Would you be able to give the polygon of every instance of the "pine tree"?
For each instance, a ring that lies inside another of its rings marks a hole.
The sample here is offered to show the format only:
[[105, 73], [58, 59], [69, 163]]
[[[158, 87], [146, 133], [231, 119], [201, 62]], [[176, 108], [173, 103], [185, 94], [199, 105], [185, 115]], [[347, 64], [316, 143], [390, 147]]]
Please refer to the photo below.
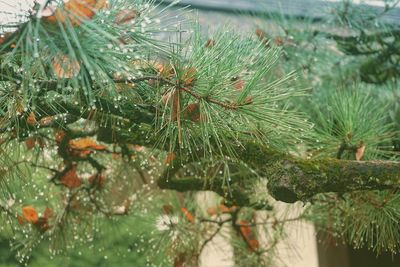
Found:
[[[378, 253], [399, 251], [400, 233], [399, 193], [400, 167], [398, 160], [399, 101], [390, 94], [373, 91], [382, 84], [398, 95], [399, 30], [397, 26], [386, 28], [376, 26], [377, 16], [367, 17], [353, 30], [357, 37], [345, 37], [331, 33], [311, 31], [301, 37], [314, 46], [312, 50], [300, 42], [300, 32], [288, 27], [283, 36], [271, 36], [260, 28], [244, 36], [226, 27], [206, 36], [198, 24], [171, 15], [169, 8], [140, 0], [46, 0], [34, 5], [28, 15], [12, 24], [3, 25], [0, 41], [0, 207], [3, 219], [9, 226], [3, 233], [12, 237], [10, 241], [21, 263], [28, 263], [33, 252], [44, 241], [53, 257], [78, 247], [112, 249], [108, 238], [129, 235], [129, 245], [124, 252], [118, 251], [116, 255], [126, 258], [126, 251], [147, 255], [136, 263], [156, 266], [196, 266], [204, 247], [228, 224], [232, 229], [231, 241], [237, 266], [273, 266], [276, 246], [285, 236], [285, 222], [307, 220], [315, 222], [318, 227], [356, 247], [367, 246]], [[275, 201], [307, 203], [305, 211], [295, 218], [282, 218], [274, 207]], [[194, 192], [213, 191], [219, 195], [221, 204], [202, 212], [194, 202]], [[337, 65], [329, 58], [320, 65], [309, 63], [321, 51], [325, 52], [321, 57], [334, 57], [348, 66]], [[355, 20], [349, 18], [349, 3], [337, 17], [343, 28]], [[342, 53], [325, 53], [327, 40], [336, 42]], [[341, 77], [330, 75], [323, 68], [330, 68]], [[369, 20], [372, 26], [368, 32], [363, 28]], [[302, 59], [296, 56], [299, 50], [305, 50]], [[315, 77], [321, 77], [321, 84], [316, 84]], [[263, 218], [257, 215], [261, 210], [266, 214]], [[160, 258], [151, 257], [155, 250]]]

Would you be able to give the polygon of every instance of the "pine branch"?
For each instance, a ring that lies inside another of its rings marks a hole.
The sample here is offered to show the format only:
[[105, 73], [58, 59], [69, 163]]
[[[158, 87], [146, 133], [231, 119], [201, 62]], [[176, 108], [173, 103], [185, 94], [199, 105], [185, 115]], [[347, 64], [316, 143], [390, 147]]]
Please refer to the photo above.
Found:
[[231, 109], [233, 110], [239, 108], [241, 105], [219, 101], [208, 96], [205, 97], [193, 91], [188, 88], [184, 87], [182, 87], [181, 90], [189, 94], [198, 100], [204, 99], [205, 101], [218, 105], [227, 109]]
[[[333, 159], [312, 160], [300, 159], [274, 150], [255, 143], [248, 143], [243, 147], [238, 147], [236, 154], [241, 156], [241, 160], [258, 171], [260, 175], [269, 179], [268, 188], [270, 192], [276, 199], [288, 202], [293, 202], [299, 200], [307, 201], [318, 193], [333, 192], [343, 193], [360, 190], [371, 190], [396, 189], [400, 187], [400, 163], [384, 161], [349, 161]], [[171, 189], [179, 191], [192, 191], [211, 190], [225, 196], [226, 191], [223, 187], [223, 181], [205, 181], [198, 177], [173, 178], [179, 168], [174, 169], [169, 168], [159, 180], [158, 184], [162, 188]], [[97, 131], [97, 137], [99, 141], [122, 144], [126, 143], [139, 144], [151, 147], [156, 143], [156, 139], [151, 138], [139, 128], [134, 129], [130, 123], [125, 131], [122, 127], [117, 131], [112, 130], [111, 125], [102, 127]], [[233, 180], [231, 186], [231, 202], [246, 206], [255, 204], [249, 202], [249, 196], [241, 190], [243, 184], [251, 182], [245, 178], [241, 180]], [[72, 105], [64, 105], [65, 111], [88, 120], [89, 116]], [[142, 116], [139, 110], [136, 118], [144, 118], [146, 113]], [[114, 112], [122, 117], [124, 113]]]
[[378, 161], [350, 161], [331, 159], [323, 160], [285, 160], [281, 161], [275, 166], [270, 169], [271, 176], [268, 186], [270, 192], [276, 199], [288, 202], [294, 202], [298, 200], [307, 200], [320, 193], [335, 192], [343, 194], [348, 192], [368, 190], [400, 189], [400, 162]]
[[[334, 192], [343, 193], [355, 191], [370, 190], [400, 189], [400, 162], [384, 161], [357, 161], [339, 160], [330, 158], [319, 160], [310, 160], [297, 158], [254, 143], [248, 143], [245, 147], [241, 148], [236, 152], [241, 156], [241, 160], [259, 172], [261, 176], [268, 180], [268, 188], [273, 197], [278, 200], [290, 203], [300, 200], [305, 201], [311, 200], [312, 197], [320, 193]], [[192, 177], [181, 179], [172, 177], [178, 170], [169, 170], [159, 181], [159, 187], [183, 191], [210, 190], [223, 195], [222, 181], [215, 181], [205, 182], [201, 179]], [[251, 183], [254, 177], [244, 177], [240, 180], [232, 180], [230, 187], [233, 189], [232, 197], [232, 201], [240, 205], [251, 205], [248, 195], [244, 194], [243, 190], [236, 190], [236, 188], [242, 189], [244, 184]]]
[[[315, 160], [301, 159], [255, 143], [250, 142], [237, 149], [236, 153], [241, 156], [241, 160], [256, 170], [262, 176], [268, 178], [268, 188], [271, 194], [278, 200], [289, 202], [300, 200], [307, 201], [315, 195], [320, 193], [333, 192], [343, 193], [360, 190], [372, 190], [395, 189], [400, 188], [400, 162], [382, 161], [355, 161], [339, 160], [331, 158]], [[222, 181], [205, 181], [198, 177], [173, 178], [181, 167], [182, 161], [176, 160], [178, 165], [169, 167], [160, 178], [158, 184], [161, 188], [174, 190], [183, 192], [188, 191], [195, 191], [210, 190], [226, 197]], [[105, 143], [132, 144], [138, 144], [151, 147], [158, 141], [146, 133], [140, 128], [130, 128], [131, 131], [120, 129], [116, 132], [111, 128], [104, 126], [97, 131], [97, 139]], [[232, 181], [231, 188], [231, 201], [240, 205], [255, 205], [249, 202], [249, 195], [242, 191], [243, 184], [252, 183], [250, 175], [249, 179], [237, 180]]]

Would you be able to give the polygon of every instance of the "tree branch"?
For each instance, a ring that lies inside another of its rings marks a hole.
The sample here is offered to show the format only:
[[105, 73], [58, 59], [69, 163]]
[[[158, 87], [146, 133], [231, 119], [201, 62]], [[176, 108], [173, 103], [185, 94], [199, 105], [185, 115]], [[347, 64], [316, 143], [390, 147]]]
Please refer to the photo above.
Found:
[[[334, 192], [343, 193], [362, 190], [371, 190], [400, 189], [400, 162], [386, 161], [357, 161], [339, 160], [330, 158], [319, 160], [312, 160], [297, 158], [288, 154], [278, 152], [274, 150], [255, 143], [247, 143], [243, 148], [239, 148], [238, 155], [241, 155], [241, 160], [257, 171], [260, 176], [268, 180], [268, 190], [273, 197], [278, 200], [290, 203], [300, 200], [307, 201], [317, 194], [321, 193]], [[211, 190], [221, 195], [224, 191], [222, 187], [222, 181], [212, 181], [206, 182], [198, 178], [174, 178], [175, 171], [169, 170], [168, 175], [161, 178], [159, 181], [159, 187], [182, 191], [205, 190]], [[243, 177], [231, 181], [231, 186], [234, 190], [231, 195], [232, 201], [240, 205], [244, 205], [255, 204], [249, 202], [249, 197], [243, 191], [244, 186], [254, 182], [254, 177], [250, 173], [247, 177]]]
[[[332, 159], [312, 160], [300, 159], [253, 142], [247, 142], [242, 147], [238, 147], [236, 153], [242, 161], [256, 171], [258, 175], [267, 179], [269, 192], [278, 200], [289, 202], [294, 202], [298, 200], [306, 201], [311, 199], [316, 194], [328, 192], [334, 192], [343, 193], [361, 190], [371, 190], [400, 189], [400, 162], [376, 161], [367, 161], [363, 162]], [[115, 129], [110, 125], [102, 125], [97, 133], [98, 140], [109, 143], [130, 143], [151, 146], [157, 143], [156, 137], [151, 135], [151, 126], [146, 130], [139, 126], [140, 122], [149, 123], [154, 119], [154, 111], [145, 106], [141, 107], [124, 103], [120, 108], [116, 108], [104, 99], [98, 98], [96, 109], [127, 120], [125, 125]], [[241, 177], [230, 182], [230, 194], [226, 195], [227, 191], [226, 186], [222, 180], [206, 181], [198, 177], [174, 178], [177, 170], [164, 174], [158, 183], [161, 188], [171, 189], [179, 191], [193, 191], [210, 190], [218, 193], [228, 198], [233, 202], [239, 205], [252, 205], [249, 193], [243, 190], [244, 186], [254, 183], [254, 176], [249, 173], [248, 177]], [[50, 110], [87, 119], [91, 118], [90, 110], [80, 109], [69, 102], [58, 102], [56, 110], [47, 108], [45, 103], [39, 110]], [[196, 98], [200, 96], [186, 88], [182, 90]], [[147, 79], [152, 77], [143, 77]]]
[[268, 168], [270, 179], [268, 183], [268, 188], [270, 192], [276, 199], [288, 202], [294, 202], [298, 200], [308, 200], [316, 194], [330, 192], [345, 193], [354, 191], [369, 190], [400, 189], [400, 162], [380, 161], [352, 161], [332, 159], [314, 160], [285, 159]]

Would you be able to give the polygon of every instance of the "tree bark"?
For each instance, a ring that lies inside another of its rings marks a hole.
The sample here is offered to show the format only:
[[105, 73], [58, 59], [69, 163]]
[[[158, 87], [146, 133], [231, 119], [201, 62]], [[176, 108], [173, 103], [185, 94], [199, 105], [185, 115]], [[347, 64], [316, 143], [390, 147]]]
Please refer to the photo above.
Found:
[[[299, 200], [304, 201], [308, 201], [314, 196], [320, 193], [334, 192], [341, 193], [366, 190], [400, 189], [400, 162], [388, 161], [358, 161], [340, 160], [329, 158], [317, 160], [301, 159], [288, 154], [278, 152], [274, 150], [255, 143], [247, 143], [237, 154], [241, 156], [241, 160], [257, 171], [259, 175], [268, 180], [268, 189], [270, 194], [277, 200], [289, 203], [295, 202]], [[221, 194], [222, 190], [219, 182], [210, 182], [206, 183], [198, 178], [192, 178], [192, 177], [181, 179], [169, 176], [161, 179], [159, 183], [160, 187], [182, 191], [205, 190], [211, 190]], [[254, 177], [248, 176], [240, 179], [232, 180], [231, 188], [233, 188], [232, 201], [242, 205], [255, 204], [249, 202], [249, 196], [244, 195], [240, 189], [244, 187], [247, 183], [251, 183]]]
[[273, 197], [284, 202], [294, 202], [298, 200], [307, 201], [316, 194], [330, 192], [344, 193], [363, 190], [371, 190], [400, 189], [400, 162], [372, 161], [349, 161], [333, 159], [313, 160], [286, 159], [276, 163], [276, 165], [268, 170], [269, 174], [268, 188]]

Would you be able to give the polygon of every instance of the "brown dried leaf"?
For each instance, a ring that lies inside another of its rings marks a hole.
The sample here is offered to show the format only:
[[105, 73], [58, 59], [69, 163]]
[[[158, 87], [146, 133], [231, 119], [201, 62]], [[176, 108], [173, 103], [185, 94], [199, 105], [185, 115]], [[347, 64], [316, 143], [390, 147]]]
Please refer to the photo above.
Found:
[[283, 38], [279, 36], [278, 36], [273, 39], [273, 43], [277, 46], [283, 46], [285, 42]]
[[186, 262], [186, 255], [184, 253], [180, 253], [179, 255], [175, 257], [174, 262], [174, 263], [173, 267], [184, 267]]
[[163, 65], [158, 67], [159, 75], [166, 78], [170, 78], [175, 75], [175, 69], [169, 64], [167, 65]]
[[59, 78], [72, 78], [78, 75], [80, 71], [80, 67], [81, 68], [79, 63], [76, 59], [72, 59], [65, 55], [59, 55], [55, 57], [54, 57], [52, 61], [53, 69], [55, 75]]
[[249, 104], [253, 103], [253, 97], [251, 96], [247, 96], [244, 101], [244, 104]]
[[139, 14], [136, 10], [130, 9], [126, 10], [122, 10], [116, 14], [115, 23], [120, 25], [123, 24], [127, 24], [139, 16]]
[[259, 241], [256, 239], [255, 234], [252, 228], [247, 221], [243, 220], [241, 220], [237, 223], [240, 225], [239, 229], [242, 236], [248, 246], [251, 251], [255, 251], [259, 249]]
[[199, 122], [201, 118], [200, 109], [200, 105], [197, 103], [191, 103], [186, 106], [184, 113], [185, 118], [189, 119], [194, 122]]
[[38, 215], [35, 209], [31, 206], [26, 206], [22, 208], [22, 214], [24, 219], [30, 223], [34, 224], [35, 223], [39, 220]]
[[49, 218], [53, 217], [53, 212], [50, 208], [46, 207], [44, 214], [41, 218], [40, 216], [39, 219], [34, 224], [39, 230], [43, 232], [47, 231], [50, 227], [49, 220]]
[[0, 45], [4, 43], [4, 41], [13, 33], [11, 32], [4, 32], [6, 33], [2, 33], [0, 36]]
[[95, 5], [94, 9], [97, 10], [107, 9], [109, 6], [109, 4], [108, 0], [97, 0], [96, 4]]
[[59, 130], [55, 132], [55, 139], [58, 144], [60, 144], [64, 138], [65, 138], [66, 134], [64, 130]]
[[266, 32], [259, 28], [257, 28], [255, 32], [260, 41], [267, 47], [269, 47], [269, 40], [268, 40]]
[[64, 0], [64, 5], [55, 9], [55, 6], [50, 6], [44, 10], [43, 9], [42, 15], [45, 21], [51, 23], [55, 23], [59, 22], [64, 23], [68, 20], [74, 26], [78, 26], [85, 20], [92, 19], [96, 12], [101, 9], [106, 8], [108, 4], [106, 0]]
[[214, 46], [215, 44], [215, 40], [211, 39], [208, 39], [208, 40], [205, 45], [206, 48], [210, 48]]
[[164, 214], [169, 215], [173, 213], [173, 206], [169, 204], [166, 204], [162, 206], [163, 212]]
[[218, 212], [217, 208], [213, 207], [211, 207], [207, 209], [207, 213], [211, 216], [213, 216], [217, 214]]
[[49, 218], [53, 217], [53, 213], [52, 209], [51, 209], [48, 207], [46, 207], [44, 214], [44, 218]]
[[221, 213], [230, 213], [230, 208], [222, 204], [220, 204], [219, 209]]
[[195, 68], [191, 67], [186, 70], [182, 77], [182, 79], [184, 86], [192, 86], [194, 81], [196, 78], [196, 72], [197, 72]]
[[359, 144], [358, 148], [357, 148], [355, 153], [355, 157], [357, 161], [360, 161], [364, 154], [366, 146], [365, 145], [363, 141], [362, 140]]
[[56, 11], [55, 7], [49, 7], [44, 10], [43, 9], [42, 16], [44, 21], [48, 23], [52, 23], [53, 24], [58, 22], [56, 21], [60, 21], [62, 23], [66, 22], [65, 21], [65, 17], [64, 12], [58, 9]]
[[182, 207], [181, 210], [184, 215], [189, 222], [193, 224], [195, 222], [194, 217], [185, 207]]
[[235, 81], [234, 85], [233, 83], [235, 89], [238, 91], [241, 91], [244, 87], [244, 81], [239, 79], [240, 80]]
[[34, 112], [31, 112], [26, 119], [27, 123], [32, 126], [36, 125], [38, 123], [36, 119], [36, 116]]
[[85, 150], [89, 149], [98, 150], [106, 150], [106, 147], [102, 145], [97, 144], [95, 141], [89, 138], [80, 138], [78, 139], [70, 140], [69, 143], [70, 148], [78, 150]]
[[133, 150], [134, 150], [138, 152], [144, 152], [145, 151], [145, 147], [140, 145], [133, 145]]
[[16, 110], [18, 115], [19, 115], [24, 113], [24, 106], [22, 102], [23, 101], [18, 101], [17, 99], [16, 106]]
[[29, 137], [31, 138], [28, 138], [25, 140], [25, 144], [28, 150], [29, 150], [33, 149], [36, 143], [36, 138], [34, 137]]
[[49, 226], [48, 218], [44, 217], [40, 217], [36, 223], [35, 222], [35, 226], [41, 231], [44, 232], [48, 230], [49, 228], [50, 230], [50, 224]]
[[18, 214], [17, 213], [17, 218], [18, 222], [20, 225], [24, 225], [26, 221], [24, 217], [23, 217]]
[[173, 152], [169, 152], [166, 157], [165, 162], [166, 166], [167, 165], [171, 164], [176, 157], [176, 154]]
[[62, 178], [60, 180], [61, 184], [62, 184], [67, 187], [67, 188], [72, 189], [79, 187], [81, 184], [82, 183], [76, 172], [77, 168], [77, 167], [75, 164], [70, 170], [66, 172]]
[[119, 153], [112, 153], [112, 158], [113, 160], [117, 160], [121, 158], [121, 154]]
[[[181, 110], [180, 99], [180, 91], [175, 89], [172, 93], [172, 99], [171, 116], [171, 121], [175, 121], [179, 120]], [[178, 122], [179, 124], [179, 121]]]
[[49, 126], [54, 120], [54, 116], [48, 116], [46, 117], [42, 117], [44, 118], [40, 119], [39, 124], [42, 126]]
[[265, 31], [261, 30], [263, 29], [257, 28], [255, 32], [258, 38], [259, 37], [261, 39], [262, 39], [266, 38], [266, 34]]

